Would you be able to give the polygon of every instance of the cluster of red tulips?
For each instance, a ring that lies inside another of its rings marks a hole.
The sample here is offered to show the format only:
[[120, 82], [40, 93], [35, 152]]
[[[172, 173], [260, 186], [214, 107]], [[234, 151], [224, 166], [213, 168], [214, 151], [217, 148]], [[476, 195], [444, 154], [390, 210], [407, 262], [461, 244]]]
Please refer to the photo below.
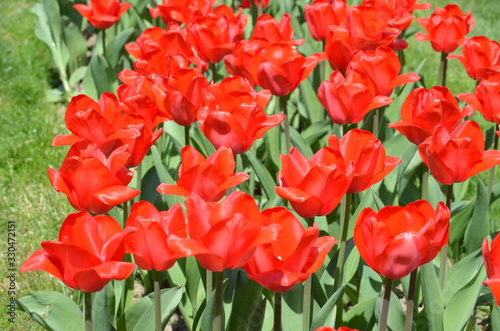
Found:
[[[73, 97], [64, 116], [69, 135], [57, 135], [52, 146], [71, 145], [59, 169], [48, 169], [50, 182], [57, 191], [64, 193], [76, 211], [64, 220], [57, 241], [42, 241], [41, 248], [23, 263], [21, 271], [44, 270], [61, 279], [67, 286], [87, 292], [99, 292], [112, 280], [125, 280], [138, 268], [159, 272], [170, 269], [178, 259], [194, 255], [202, 268], [213, 273], [222, 271], [243, 268], [249, 278], [274, 293], [283, 293], [304, 282], [304, 330], [309, 328], [310, 276], [322, 267], [334, 247], [339, 241], [334, 289], [341, 288], [351, 212], [356, 195], [377, 185], [402, 162], [403, 155], [388, 156], [378, 134], [384, 107], [391, 104], [395, 89], [421, 79], [416, 73], [401, 74], [401, 55], [408, 44], [401, 38], [414, 19], [412, 12], [431, 8], [415, 1], [364, 0], [359, 6], [347, 5], [345, 0], [315, 0], [304, 7], [304, 17], [313, 39], [324, 43], [324, 51], [305, 56], [297, 49], [305, 40], [295, 38], [289, 13], [278, 19], [263, 12], [271, 1], [245, 0], [236, 9], [213, 0], [165, 0], [149, 12], [166, 26], [146, 28], [137, 39], [124, 47], [134, 60], [133, 69], [124, 69], [117, 75], [122, 83], [114, 93], [104, 92], [97, 102], [84, 94]], [[397, 280], [411, 274], [414, 279], [418, 268], [441, 255], [440, 279], [445, 280], [453, 185], [500, 164], [500, 150], [486, 150], [481, 126], [468, 118], [476, 109], [489, 121], [500, 124], [500, 50], [499, 44], [484, 37], [465, 38], [474, 25], [474, 18], [453, 4], [435, 10], [430, 17], [416, 20], [428, 33], [417, 33], [416, 40], [430, 41], [433, 49], [442, 54], [440, 86], [413, 89], [400, 106], [400, 120], [388, 125], [418, 147], [418, 154], [425, 165], [422, 180], [422, 199], [400, 206], [382, 206], [360, 210], [352, 231], [355, 246], [365, 264], [389, 280]], [[167, 120], [185, 128], [184, 147], [180, 148], [180, 165], [176, 182], [159, 184], [158, 193], [186, 197], [162, 212], [150, 201], [140, 201], [140, 177], [136, 189], [128, 187], [150, 148], [161, 140]], [[321, 77], [326, 76], [326, 62], [332, 68], [329, 78], [316, 86], [319, 103], [324, 107], [334, 130], [311, 157], [290, 136], [289, 108], [292, 93], [316, 70]], [[275, 203], [266, 207], [253, 194], [264, 179], [242, 167], [239, 154], [254, 153], [256, 141], [281, 124], [285, 135], [275, 189]], [[74, 6], [95, 28], [106, 30], [117, 22], [132, 5], [114, 0], [90, 0], [91, 6]], [[468, 104], [463, 109], [445, 84], [447, 58], [458, 58], [471, 78], [479, 81], [474, 94], [464, 92], [456, 97]], [[485, 238], [483, 254], [492, 294], [500, 300], [500, 248], [497, 240], [490, 246]], [[428, 200], [427, 187], [430, 172], [436, 181], [449, 187], [446, 201], [433, 206]], [[316, 216], [341, 215], [339, 239], [321, 232]], [[189, 142], [193, 131], [199, 129], [216, 151], [205, 156]], [[378, 327], [385, 331], [391, 286], [388, 282]], [[249, 39], [245, 39], [248, 7], [256, 14]], [[340, 299], [334, 325], [341, 331], [344, 307]], [[106, 213], [120, 206], [125, 220], [122, 224]], [[270, 115], [266, 107], [274, 96], [282, 112]], [[369, 113], [373, 116], [373, 130], [359, 129], [357, 124], [366, 120]], [[215, 303], [214, 328], [224, 329], [217, 317], [222, 313]], [[275, 296], [275, 310], [281, 309], [279, 294]], [[447, 55], [462, 46], [462, 55]], [[244, 193], [238, 185], [251, 180]], [[220, 72], [225, 70], [230, 76], [221, 79]], [[224, 291], [217, 280], [216, 291]], [[275, 330], [280, 330], [280, 322], [275, 321]], [[128, 252], [134, 259], [124, 260]]]

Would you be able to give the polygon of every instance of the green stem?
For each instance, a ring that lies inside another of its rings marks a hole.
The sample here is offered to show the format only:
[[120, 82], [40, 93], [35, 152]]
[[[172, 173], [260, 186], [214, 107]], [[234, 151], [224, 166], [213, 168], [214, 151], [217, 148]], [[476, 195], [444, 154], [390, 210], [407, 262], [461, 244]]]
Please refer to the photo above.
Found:
[[282, 294], [277, 292], [275, 292], [274, 297], [274, 318], [273, 331], [281, 331], [282, 307]]
[[155, 330], [157, 331], [161, 331], [161, 297], [160, 276], [160, 272], [157, 270], [152, 270], [154, 277], [154, 283], [155, 305]]
[[441, 55], [441, 59], [439, 71], [438, 84], [439, 86], [443, 86], [443, 88], [446, 84], [446, 80], [447, 64], [447, 57], [448, 53], [442, 52]]
[[[492, 189], [495, 178], [495, 169], [496, 167], [495, 166], [490, 169], [490, 173], [487, 191], [488, 206], [491, 199]], [[497, 150], [498, 148], [499, 137], [495, 132], [495, 130], [493, 130], [494, 139], [494, 143], [493, 150]]]
[[422, 186], [421, 184], [422, 190], [421, 194], [422, 200], [427, 200], [428, 194], [428, 190], [429, 174], [430, 172], [428, 167], [424, 164], [423, 167], [424, 167], [422, 177]]
[[[443, 290], [444, 288], [445, 277], [447, 266], [447, 259], [448, 245], [446, 244], [441, 248], [440, 255], [441, 256], [440, 265], [439, 280], [441, 289]], [[451, 206], [453, 195], [453, 184], [449, 184], [447, 188], [446, 201], [446, 205], [449, 209], [451, 214]]]
[[379, 324], [379, 331], [386, 331], [387, 329], [387, 322], [389, 306], [392, 289], [392, 284], [393, 280], [388, 278], [386, 278], [385, 285], [384, 296], [380, 315]]
[[218, 79], [217, 67], [216, 63], [211, 63], [210, 66], [210, 68], [212, 72], [212, 79], [214, 83], [218, 82], [219, 77]]
[[92, 293], [88, 292], [83, 292], [84, 296], [84, 304], [85, 324], [85, 330], [88, 331], [92, 331]]
[[209, 298], [213, 291], [213, 272], [209, 270], [206, 270], [206, 296], [208, 301], [208, 297]]
[[[348, 230], [349, 227], [350, 211], [352, 196], [351, 194], [346, 194], [341, 201], [341, 209], [343, 212], [341, 218], [341, 238], [339, 246], [339, 250], [336, 269], [335, 273], [334, 286], [333, 292], [337, 291], [340, 287], [343, 281], [343, 268], [347, 238]], [[337, 309], [335, 322], [336, 326], [340, 326], [343, 322], [343, 308], [342, 301], [341, 299], [337, 305]]]
[[377, 139], [378, 137], [378, 133], [379, 123], [380, 109], [378, 108], [374, 110], [373, 121], [373, 134]]
[[102, 41], [103, 55], [105, 59], [106, 57], [106, 30], [102, 30]]
[[310, 323], [311, 301], [311, 294], [312, 282], [312, 278], [313, 277], [309, 276], [304, 283], [303, 304], [303, 329], [304, 331], [308, 331], [310, 327]]
[[291, 145], [290, 135], [289, 126], [289, 121], [287, 103], [288, 99], [288, 95], [284, 95], [286, 96], [281, 96], [280, 99], [281, 107], [285, 116], [284, 123], [285, 129], [286, 149], [286, 154], [290, 153]]
[[[255, 174], [253, 174], [253, 167], [252, 169], [252, 173], [249, 180], [249, 193], [250, 195], [254, 195], [255, 187]], [[255, 145], [252, 145], [249, 152], [255, 157], [256, 157], [256, 154]]]
[[184, 132], [185, 146], [191, 145], [190, 144], [190, 129], [191, 125], [186, 125], [188, 126], [184, 126]]
[[[136, 170], [136, 174], [137, 178], [136, 183], [136, 189], [141, 190], [142, 182], [142, 162], [137, 166]], [[134, 201], [140, 201], [140, 193], [135, 199], [134, 197]]]
[[405, 331], [411, 331], [412, 329], [413, 320], [414, 304], [414, 300], [417, 276], [418, 268], [412, 272], [410, 276], [409, 290], [408, 295], [405, 326]]
[[215, 301], [214, 306], [213, 330], [214, 331], [223, 331], [223, 309], [222, 311], [223, 305], [223, 272], [217, 272], [216, 275]]

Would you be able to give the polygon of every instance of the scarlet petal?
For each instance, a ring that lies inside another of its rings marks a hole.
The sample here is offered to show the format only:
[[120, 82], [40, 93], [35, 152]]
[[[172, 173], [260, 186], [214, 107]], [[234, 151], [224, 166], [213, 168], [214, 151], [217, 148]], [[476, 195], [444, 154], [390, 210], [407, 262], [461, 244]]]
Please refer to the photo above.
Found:
[[111, 279], [122, 280], [127, 278], [131, 275], [135, 268], [134, 263], [122, 262], [116, 262], [105, 262], [91, 269], [81, 271], [76, 273], [74, 278], [75, 282], [79, 289], [85, 292], [96, 292], [101, 290]]
[[323, 202], [317, 197], [307, 193], [300, 189], [293, 187], [275, 187], [277, 194], [281, 197], [290, 201], [295, 211], [301, 216], [305, 218], [310, 218], [320, 214], [323, 207]]

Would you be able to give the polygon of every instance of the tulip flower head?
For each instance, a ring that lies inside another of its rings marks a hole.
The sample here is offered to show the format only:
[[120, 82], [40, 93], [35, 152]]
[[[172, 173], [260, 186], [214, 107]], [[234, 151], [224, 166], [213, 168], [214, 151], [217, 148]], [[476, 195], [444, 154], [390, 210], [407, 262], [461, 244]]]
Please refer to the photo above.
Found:
[[201, 198], [207, 201], [219, 201], [225, 194], [227, 189], [235, 186], [245, 181], [250, 177], [247, 174], [242, 172], [234, 173], [235, 167], [235, 163], [233, 154], [230, 148], [226, 146], [219, 147], [216, 152], [208, 157], [207, 159], [194, 148], [190, 146], [185, 146], [181, 151], [181, 156], [182, 162], [179, 171], [179, 178], [176, 185], [172, 185], [163, 183], [156, 189], [163, 194], [170, 194], [184, 196], [195, 193]]
[[263, 14], [258, 17], [251, 36], [251, 39], [265, 40], [271, 44], [274, 43], [284, 43], [293, 46], [297, 46], [301, 45], [304, 41], [304, 39], [297, 40], [293, 40], [294, 31], [293, 31], [291, 23], [291, 18], [289, 14], [284, 14], [281, 20], [281, 22], [277, 22], [275, 18], [267, 14]]
[[422, 143], [425, 139], [432, 135], [434, 130], [437, 126], [442, 125], [449, 131], [453, 129], [464, 117], [472, 114], [472, 110], [466, 107], [460, 111], [459, 104], [453, 95], [446, 87], [436, 86], [429, 90], [422, 88], [414, 89], [406, 98], [401, 108], [400, 112], [402, 120], [388, 125], [400, 132], [411, 142], [418, 145]]
[[119, 21], [121, 15], [125, 13], [131, 6], [131, 4], [126, 2], [122, 3], [118, 0], [90, 0], [90, 6], [83, 4], [76, 4], [72, 6], [96, 28], [104, 30], [109, 28]]
[[159, 212], [152, 204], [146, 201], [141, 201], [133, 204], [129, 215], [126, 221], [126, 229], [135, 229], [135, 231], [128, 234], [125, 238], [125, 243], [128, 249], [127, 252], [133, 254], [135, 263], [143, 270], [156, 270], [161, 271], [170, 269], [179, 257], [186, 257], [171, 249], [168, 244], [170, 238], [174, 236], [177, 238], [187, 238], [187, 227], [185, 218], [180, 204], [176, 204], [167, 211], [163, 211]]
[[475, 36], [466, 40], [462, 48], [462, 55], [452, 54], [446, 58], [454, 58], [459, 60], [467, 71], [468, 75], [472, 78], [480, 82], [487, 73], [496, 72], [500, 72], [500, 45], [498, 42], [491, 40], [484, 36]]
[[418, 18], [417, 22], [426, 30], [427, 34], [421, 33], [417, 33], [414, 38], [419, 41], [430, 41], [433, 49], [438, 52], [450, 53], [454, 51], [465, 42], [465, 37], [472, 29], [474, 25], [474, 19], [470, 11], [465, 15], [458, 6], [453, 4], [449, 4], [442, 8], [436, 8], [429, 18]]
[[305, 230], [297, 218], [284, 207], [276, 207], [262, 211], [263, 225], [278, 224], [283, 228], [276, 241], [258, 246], [253, 256], [244, 268], [250, 278], [271, 291], [281, 293], [289, 290], [297, 284], [306, 280], [309, 276], [320, 268], [331, 248], [338, 242], [336, 238], [328, 236], [319, 237], [319, 229], [316, 223]]
[[318, 41], [325, 41], [329, 33], [329, 27], [333, 25], [340, 25], [344, 23], [347, 5], [346, 4], [346, 0], [315, 0], [310, 4], [305, 4], [304, 17], [307, 22], [309, 30], [313, 38]]
[[324, 147], [317, 152], [310, 160], [303, 156], [294, 146], [291, 150], [289, 155], [281, 155], [281, 160], [282, 168], [278, 174], [280, 187], [274, 187], [278, 195], [283, 198], [289, 200], [294, 210], [301, 216], [305, 218], [310, 218], [320, 215], [327, 215], [334, 210], [348, 189], [352, 179], [353, 173], [353, 167], [352, 163], [346, 164], [343, 157], [339, 151], [329, 147]]
[[488, 278], [483, 284], [489, 287], [496, 301], [496, 305], [500, 306], [500, 245], [500, 236], [497, 235], [491, 242], [491, 249], [487, 238], [484, 238], [482, 248], [482, 255], [484, 263]]
[[420, 266], [434, 259], [442, 247], [448, 243], [450, 212], [443, 202], [439, 203], [435, 211], [428, 201], [418, 200], [403, 207], [397, 206], [388, 206], [381, 209], [378, 213], [369, 208], [364, 209], [358, 216], [354, 229], [354, 242], [363, 260], [374, 270], [381, 275], [394, 280], [402, 278], [415, 270]]
[[60, 229], [58, 241], [45, 241], [41, 243], [42, 248], [31, 255], [21, 266], [21, 272], [36, 270], [43, 270], [50, 273], [61, 280], [69, 287], [87, 292], [98, 292], [111, 280], [122, 280], [128, 278], [135, 269], [134, 263], [122, 262], [125, 255], [124, 237], [136, 230], [131, 228], [122, 230], [118, 222], [110, 216], [99, 215], [92, 217], [88, 212], [79, 212], [68, 215]]
[[443, 185], [450, 185], [455, 182], [462, 182], [482, 171], [486, 170], [500, 164], [500, 151], [496, 150], [491, 150], [485, 151], [484, 135], [481, 129], [477, 123], [473, 121], [465, 121], [456, 126], [451, 132], [448, 132], [444, 126], [438, 126], [432, 135], [419, 145], [419, 153], [422, 160], [431, 171], [435, 179]]
[[474, 94], [466, 93], [458, 94], [457, 97], [470, 105], [471, 109], [476, 109], [482, 114], [487, 121], [500, 124], [500, 110], [498, 106], [500, 101], [500, 73], [488, 73], [476, 87]]
[[198, 115], [198, 121], [201, 130], [210, 142], [217, 148], [224, 146], [229, 146], [235, 155], [249, 150], [255, 140], [261, 138], [265, 132], [281, 123], [284, 119], [284, 114], [278, 114], [267, 116], [264, 109], [270, 100], [271, 96], [268, 90], [256, 92], [248, 81], [240, 77], [236, 76], [223, 79], [220, 84], [212, 84], [205, 91], [206, 106], [199, 110]]
[[250, 8], [251, 6], [251, 5], [250, 1], [253, 1], [256, 7], [260, 6], [261, 4], [262, 8], [266, 8], [269, 4], [270, 0], [246, 0], [242, 0], [239, 6], [241, 8]]
[[185, 23], [183, 24], [191, 23], [197, 20], [198, 18], [203, 17], [213, 12], [212, 8], [216, 1], [217, 0], [163, 0], [161, 4], [157, 5], [157, 8], [150, 9], [150, 13], [153, 18], [160, 16], [166, 26], [173, 22], [179, 24]]
[[401, 161], [399, 158], [385, 155], [385, 149], [381, 141], [374, 136], [371, 132], [357, 129], [352, 129], [339, 140], [336, 136], [330, 136], [328, 140], [328, 146], [336, 150], [340, 151], [344, 158], [346, 165], [353, 161], [354, 169], [354, 175], [346, 193], [357, 193], [365, 190], [374, 184], [378, 183], [396, 167]]
[[226, 199], [219, 203], [215, 202], [207, 202], [194, 193], [186, 198], [186, 206], [190, 237], [186, 239], [179, 238], [171, 243], [171, 247], [182, 254], [194, 255], [202, 267], [208, 270], [220, 272], [226, 269], [235, 269], [245, 266], [259, 245], [268, 243], [276, 240], [282, 228], [279, 224], [265, 225], [260, 211], [255, 201], [251, 196], [240, 191], [236, 191], [230, 194]]
[[360, 331], [357, 329], [352, 329], [347, 327], [343, 327], [343, 326], [336, 329], [329, 327], [320, 327], [314, 330], [315, 331]]

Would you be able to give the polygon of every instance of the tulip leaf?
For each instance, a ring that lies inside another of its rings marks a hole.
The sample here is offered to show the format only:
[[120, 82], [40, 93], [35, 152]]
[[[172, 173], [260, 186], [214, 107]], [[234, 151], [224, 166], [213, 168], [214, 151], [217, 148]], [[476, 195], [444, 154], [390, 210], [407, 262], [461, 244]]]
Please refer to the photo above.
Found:
[[428, 325], [428, 331], [443, 331], [443, 319], [444, 307], [442, 293], [439, 282], [433, 262], [430, 262], [421, 266], [421, 274], [424, 309]]
[[311, 330], [314, 330], [326, 324], [325, 322], [330, 318], [334, 311], [333, 307], [337, 304], [344, 294], [345, 286], [343, 285], [335, 292], [321, 308], [314, 316], [312, 321]]
[[92, 325], [93, 331], [108, 331], [111, 323], [116, 329], [116, 313], [114, 309], [114, 303], [113, 286], [109, 282], [102, 290], [92, 294]]
[[462, 330], [473, 312], [476, 302], [482, 287], [482, 283], [486, 276], [486, 272], [484, 268], [480, 268], [476, 274], [474, 279], [456, 293], [445, 308], [444, 315], [444, 330], [449, 331]]
[[[154, 144], [151, 148], [151, 153], [153, 157], [154, 164], [159, 178], [162, 183], [175, 184], [175, 182], [170, 175], [166, 170], [161, 160], [160, 154], [159, 154], [158, 150]], [[170, 195], [161, 195], [164, 196], [166, 200], [169, 207], [171, 207], [176, 203], [178, 202], [177, 197]]]
[[347, 252], [348, 256], [345, 262], [343, 272], [344, 272], [343, 279], [343, 284], [347, 284], [350, 281], [357, 271], [360, 260], [360, 255], [355, 245], [352, 245], [350, 252]]
[[474, 203], [468, 203], [465, 208], [458, 212], [454, 212], [450, 220], [450, 224], [449, 245], [454, 256], [458, 254], [453, 253], [458, 250], [458, 246], [462, 239], [472, 216], [474, 208]]
[[346, 314], [345, 324], [352, 328], [360, 330], [372, 330], [375, 325], [375, 319], [374, 313], [376, 309], [377, 305], [378, 295], [365, 300], [358, 303], [348, 310]]
[[119, 32], [117, 35], [106, 44], [106, 56], [108, 60], [111, 67], [114, 68], [118, 65], [118, 62], [124, 51], [124, 45], [129, 41], [132, 36], [134, 29], [133, 28], [129, 28]]
[[86, 73], [83, 82], [85, 93], [94, 100], [99, 98], [102, 93], [107, 92], [114, 92], [117, 86], [117, 81], [116, 76], [105, 57], [100, 54], [92, 55], [89, 65], [89, 69]]
[[318, 99], [317, 95], [312, 86], [312, 85], [308, 79], [305, 79], [299, 86], [300, 95], [301, 99], [299, 100], [303, 101], [306, 108], [308, 112], [310, 122], [315, 123], [324, 120], [326, 112], [320, 103]]
[[490, 234], [490, 224], [488, 214], [488, 196], [486, 187], [480, 179], [478, 179], [477, 196], [471, 220], [465, 232], [465, 249], [467, 253], [471, 253], [481, 247], [483, 239]]
[[496, 331], [496, 330], [500, 330], [500, 308], [498, 305], [494, 304], [492, 305], [491, 316], [491, 321], [492, 329]]
[[29, 314], [31, 318], [47, 330], [84, 330], [84, 325], [83, 314], [79, 307], [75, 302], [65, 295], [59, 292], [51, 291], [40, 291], [23, 297], [17, 301], [19, 308]]
[[262, 162], [257, 159], [252, 153], [246, 152], [245, 156], [248, 160], [252, 166], [267, 197], [270, 199], [277, 195], [275, 192], [274, 187], [276, 185], [275, 181], [267, 169], [263, 166]]
[[441, 190], [440, 185], [435, 179], [433, 176], [429, 176], [428, 181], [428, 196], [427, 200], [431, 203], [432, 206], [436, 207], [440, 201], [446, 200], [442, 193]]
[[446, 280], [443, 295], [444, 304], [447, 306], [452, 298], [461, 289], [474, 280], [483, 265], [481, 250], [479, 249], [471, 254], [463, 258], [449, 269], [446, 274]]
[[283, 298], [282, 305], [282, 313], [284, 317], [282, 321], [282, 326], [283, 330], [296, 330], [298, 325], [302, 325], [303, 321], [303, 288], [302, 284], [298, 284], [288, 291], [283, 293], [282, 298]]
[[379, 274], [366, 265], [363, 265], [361, 271], [362, 269], [362, 273], [360, 276], [360, 280], [358, 301], [361, 302], [369, 300], [371, 298], [380, 294], [382, 290], [382, 280]]
[[[405, 330], [405, 312], [404, 312], [399, 299], [395, 293], [391, 291], [391, 297], [389, 305], [388, 318], [387, 323], [389, 330]], [[376, 315], [380, 314], [378, 310], [374, 312]]]
[[314, 153], [311, 148], [309, 144], [308, 144], [297, 130], [292, 127], [290, 127], [290, 133], [292, 144], [292, 145], [296, 146], [299, 150], [306, 158], [310, 158], [312, 157]]
[[[154, 330], [155, 326], [155, 314], [154, 293], [152, 293], [137, 302], [125, 311], [125, 313], [119, 318], [118, 325], [122, 330], [135, 330], [139, 331], [148, 330]], [[174, 287], [176, 288], [163, 289], [161, 292], [161, 315], [162, 325], [166, 325], [166, 323], [177, 307], [181, 300], [184, 289], [181, 287]]]
[[241, 269], [236, 272], [238, 272], [238, 276], [233, 298], [231, 313], [229, 319], [228, 330], [236, 330], [243, 329], [248, 330], [251, 324], [253, 327], [254, 321], [253, 317], [262, 300], [262, 287], [255, 282], [249, 279], [247, 274]]
[[307, 143], [311, 145], [313, 144], [330, 131], [331, 127], [331, 121], [329, 118], [324, 120], [316, 122], [307, 127], [301, 134], [304, 139]]

